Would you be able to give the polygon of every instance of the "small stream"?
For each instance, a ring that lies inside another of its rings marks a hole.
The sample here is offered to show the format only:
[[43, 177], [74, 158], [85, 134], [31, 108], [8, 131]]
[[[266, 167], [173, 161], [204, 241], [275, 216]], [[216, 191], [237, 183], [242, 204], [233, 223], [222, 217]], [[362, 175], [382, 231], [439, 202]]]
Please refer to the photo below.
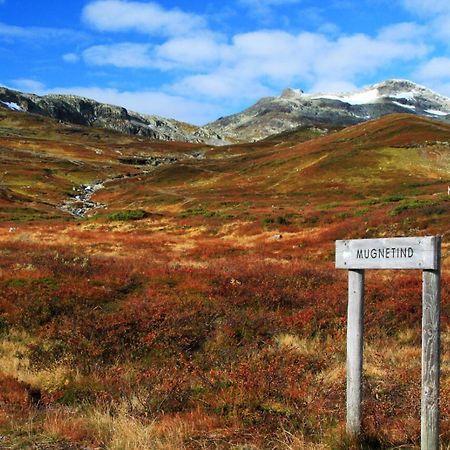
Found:
[[[92, 200], [93, 195], [98, 191], [105, 188], [105, 183], [127, 179], [136, 178], [152, 172], [157, 166], [178, 163], [178, 158], [173, 156], [167, 157], [152, 157], [141, 158], [124, 158], [119, 161], [125, 164], [134, 166], [147, 167], [141, 169], [141, 172], [125, 175], [121, 175], [96, 181], [91, 184], [84, 184], [73, 188], [74, 193], [58, 207], [61, 210], [69, 213], [75, 217], [81, 218], [86, 217], [87, 214], [93, 210], [105, 208], [105, 204], [99, 203]], [[197, 155], [190, 155], [190, 157], [199, 158]]]
[[76, 193], [66, 200], [63, 203], [59, 208], [60, 209], [71, 214], [76, 217], [85, 217], [88, 212], [92, 210], [104, 208], [107, 205], [92, 201], [92, 196], [98, 191], [104, 188], [104, 183], [113, 179], [108, 179], [103, 181], [98, 181], [93, 184], [85, 184], [73, 189]]
[[91, 184], [83, 184], [76, 188], [73, 188], [76, 193], [71, 196], [60, 205], [59, 209], [69, 213], [74, 216], [81, 218], [86, 217], [87, 213], [93, 210], [105, 208], [108, 205], [93, 201], [92, 196], [98, 191], [105, 188], [105, 184], [110, 182], [141, 177], [142, 176], [150, 172], [150, 170], [144, 170], [141, 172], [125, 175], [121, 175], [104, 179], [103, 181], [96, 181]]

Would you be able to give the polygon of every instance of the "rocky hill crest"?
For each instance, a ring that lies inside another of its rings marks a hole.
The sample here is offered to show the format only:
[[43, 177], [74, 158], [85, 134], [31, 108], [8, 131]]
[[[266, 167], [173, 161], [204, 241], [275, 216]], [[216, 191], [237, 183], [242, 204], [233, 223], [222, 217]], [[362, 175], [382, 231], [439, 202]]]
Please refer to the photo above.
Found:
[[21, 111], [50, 117], [62, 122], [109, 129], [128, 134], [148, 137], [159, 140], [214, 144], [219, 146], [223, 140], [211, 130], [170, 119], [165, 118], [154, 115], [146, 115], [130, 111], [123, 107], [102, 103], [86, 98], [73, 95], [55, 95], [55, 94], [40, 96], [33, 94], [25, 93], [1, 87], [0, 92], [0, 106], [13, 110]]

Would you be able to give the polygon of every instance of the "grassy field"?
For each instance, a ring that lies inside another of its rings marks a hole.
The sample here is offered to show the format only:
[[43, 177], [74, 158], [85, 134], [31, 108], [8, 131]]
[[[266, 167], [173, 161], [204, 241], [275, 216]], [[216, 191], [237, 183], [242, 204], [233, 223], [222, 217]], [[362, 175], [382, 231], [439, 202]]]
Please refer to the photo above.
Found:
[[[421, 280], [420, 271], [380, 271], [367, 273], [363, 435], [358, 443], [345, 436], [345, 350], [347, 283], [346, 272], [334, 270], [334, 240], [344, 238], [429, 235], [443, 235], [441, 427], [442, 449], [450, 447], [450, 245], [450, 195], [450, 126], [414, 116], [396, 115], [315, 137], [315, 131], [299, 130], [259, 143], [214, 148], [200, 145], [156, 142], [105, 131], [65, 125], [22, 113], [0, 112], [0, 157], [3, 177], [0, 184], [0, 449], [281, 449], [420, 448]], [[78, 186], [112, 178], [92, 199], [107, 206], [76, 219], [58, 208]], [[133, 158], [175, 156], [176, 163], [150, 167], [131, 164]]]

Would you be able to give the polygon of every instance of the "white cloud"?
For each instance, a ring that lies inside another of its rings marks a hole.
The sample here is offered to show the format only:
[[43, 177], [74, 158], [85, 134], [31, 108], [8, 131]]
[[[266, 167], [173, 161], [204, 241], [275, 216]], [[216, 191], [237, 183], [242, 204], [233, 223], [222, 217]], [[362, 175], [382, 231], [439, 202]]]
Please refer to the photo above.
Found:
[[78, 55], [74, 53], [67, 53], [62, 56], [62, 57], [65, 62], [72, 63], [78, 62], [80, 58], [79, 55]]
[[283, 5], [300, 3], [303, 0], [239, 0], [239, 3], [250, 6], [255, 7], [263, 7], [278, 6]]
[[448, 79], [450, 83], [450, 57], [435, 57], [430, 60], [424, 64], [417, 70], [416, 74], [419, 78], [423, 80], [438, 79]]
[[429, 87], [430, 87], [437, 92], [450, 98], [450, 81], [446, 81], [448, 82], [435, 82], [429, 85]]
[[450, 96], [450, 57], [435, 57], [426, 62], [419, 67], [415, 74], [415, 78], [427, 86], [444, 95]]
[[33, 41], [37, 39], [58, 43], [62, 40], [69, 41], [78, 41], [86, 36], [84, 33], [68, 29], [64, 29], [40, 27], [25, 27], [10, 25], [0, 22], [0, 38], [13, 39], [29, 40]]
[[22, 28], [24, 27], [12, 26], [4, 23], [0, 23], [0, 36], [12, 38], [25, 38], [32, 37], [32, 33], [30, 29]]
[[428, 31], [426, 27], [413, 22], [401, 22], [383, 28], [379, 31], [378, 36], [381, 39], [386, 40], [390, 40], [406, 42], [416, 42], [422, 38], [427, 38]]
[[314, 61], [315, 71], [319, 78], [327, 78], [327, 74], [333, 74], [333, 78], [350, 81], [361, 75], [366, 75], [374, 74], [378, 70], [394, 62], [411, 61], [425, 56], [429, 50], [427, 46], [419, 41], [406, 40], [403, 35], [397, 35], [398, 27], [394, 29], [385, 29], [375, 38], [360, 34], [340, 38], [333, 42], [329, 42], [325, 53]]
[[430, 32], [431, 34], [434, 31], [437, 35], [439, 37], [448, 45], [450, 44], [450, 11], [449, 13], [441, 15], [435, 18], [431, 25]]
[[156, 3], [150, 2], [145, 2], [117, 0], [97, 0], [86, 5], [83, 11], [83, 19], [91, 26], [101, 31], [135, 31], [147, 34], [161, 36], [177, 36], [189, 33], [205, 28], [206, 24], [204, 19], [198, 15], [184, 12], [178, 9], [165, 9]]
[[111, 45], [100, 45], [91, 47], [83, 51], [82, 55], [85, 62], [91, 65], [95, 65], [99, 66], [110, 65], [122, 68], [141, 68], [152, 67], [152, 60], [149, 53], [151, 46], [147, 44], [122, 43]]
[[228, 51], [228, 46], [216, 40], [214, 35], [209, 34], [188, 37], [179, 37], [168, 40], [157, 48], [155, 54], [161, 65], [165, 62], [171, 66], [178, 66], [188, 68], [193, 68], [197, 70], [204, 65], [212, 64], [225, 59]]
[[401, 0], [401, 2], [406, 9], [411, 12], [424, 19], [426, 22], [429, 34], [429, 38], [433, 39], [438, 38], [448, 45], [450, 42], [450, 0]]
[[403, 5], [410, 11], [418, 14], [425, 15], [435, 15], [443, 13], [450, 13], [450, 2], [447, 0], [402, 0]]
[[270, 93], [284, 85], [298, 86], [299, 82], [311, 86], [313, 91], [317, 89], [323, 90], [325, 85], [349, 89], [355, 85], [359, 77], [374, 75], [379, 71], [394, 63], [415, 61], [428, 55], [429, 49], [422, 41], [423, 28], [410, 24], [400, 24], [383, 29], [376, 37], [360, 34], [333, 38], [317, 33], [309, 33], [291, 34], [283, 31], [267, 30], [235, 35], [231, 43], [223, 50], [223, 44], [217, 44], [217, 50], [209, 53], [222, 56], [211, 70], [188, 76], [174, 84], [173, 88], [180, 93], [189, 92], [216, 98], [229, 98], [233, 96], [241, 96], [245, 98], [253, 98]]
[[12, 80], [12, 83], [15, 88], [19, 90], [36, 94], [42, 94], [45, 90], [45, 85], [41, 82], [33, 79], [19, 78], [21, 79], [16, 79]]
[[73, 94], [93, 99], [100, 102], [105, 103], [122, 106], [130, 110], [146, 114], [162, 116], [192, 123], [202, 124], [217, 118], [218, 110], [218, 106], [212, 103], [192, 100], [182, 96], [173, 95], [162, 92], [148, 90], [140, 91], [121, 91], [117, 89], [92, 87], [67, 87], [65, 88], [56, 88], [45, 91], [48, 93]]
[[317, 28], [317, 32], [322, 34], [337, 35], [340, 31], [340, 30], [339, 26], [331, 22], [324, 22]]
[[240, 75], [234, 70], [223, 69], [206, 74], [199, 74], [188, 76], [170, 87], [172, 89], [180, 95], [187, 94], [209, 98], [217, 101], [221, 99], [227, 99], [227, 102], [233, 102], [234, 99], [237, 103], [243, 100], [252, 100], [272, 94], [272, 90], [255, 77]]
[[165, 71], [171, 70], [198, 71], [223, 60], [229, 50], [228, 46], [217, 41], [212, 33], [193, 37], [178, 37], [170, 39], [158, 46], [141, 43], [120, 43], [108, 45], [99, 45], [87, 48], [82, 53], [83, 60], [89, 65], [104, 66], [109, 65], [121, 68], [155, 68]]
[[356, 90], [358, 88], [355, 84], [345, 80], [333, 79], [327, 78], [323, 78], [314, 83], [313, 89], [311, 91], [314, 93], [331, 93], [348, 92]]
[[270, 21], [273, 12], [273, 8], [286, 5], [290, 5], [299, 3], [303, 0], [238, 0], [238, 3], [249, 10], [253, 15], [266, 21]]

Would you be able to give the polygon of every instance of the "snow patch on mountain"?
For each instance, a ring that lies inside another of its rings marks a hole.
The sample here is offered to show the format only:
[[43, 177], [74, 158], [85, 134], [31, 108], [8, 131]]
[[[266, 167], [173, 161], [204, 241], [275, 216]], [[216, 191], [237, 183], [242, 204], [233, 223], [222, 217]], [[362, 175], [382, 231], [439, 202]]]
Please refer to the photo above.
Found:
[[439, 116], [445, 116], [450, 114], [450, 111], [445, 112], [443, 111], [436, 110], [430, 109], [424, 111], [432, 115]]
[[393, 93], [388, 96], [391, 98], [399, 99], [403, 99], [411, 101], [414, 101], [415, 99], [415, 93], [410, 91], [403, 91], [405, 92]]
[[216, 121], [205, 126], [209, 130], [235, 142], [248, 142], [263, 139], [271, 135], [302, 126], [347, 126], [399, 112], [415, 114], [450, 122], [450, 99], [408, 80], [394, 79], [375, 84], [356, 91], [337, 93], [330, 92], [312, 93], [307, 93], [287, 87], [280, 96], [264, 98], [240, 113], [221, 118]]
[[375, 103], [379, 101], [381, 97], [377, 88], [364, 91], [351, 93], [341, 94], [320, 94], [311, 97], [314, 99], [327, 99], [338, 100], [347, 103], [351, 105], [361, 105]]
[[19, 111], [23, 111], [23, 108], [21, 106], [14, 102], [4, 102], [2, 101], [1, 103], [8, 107], [10, 110]]
[[413, 105], [409, 105], [405, 104], [395, 101], [392, 102], [392, 103], [401, 107], [406, 108], [411, 110], [415, 110], [417, 108]]

